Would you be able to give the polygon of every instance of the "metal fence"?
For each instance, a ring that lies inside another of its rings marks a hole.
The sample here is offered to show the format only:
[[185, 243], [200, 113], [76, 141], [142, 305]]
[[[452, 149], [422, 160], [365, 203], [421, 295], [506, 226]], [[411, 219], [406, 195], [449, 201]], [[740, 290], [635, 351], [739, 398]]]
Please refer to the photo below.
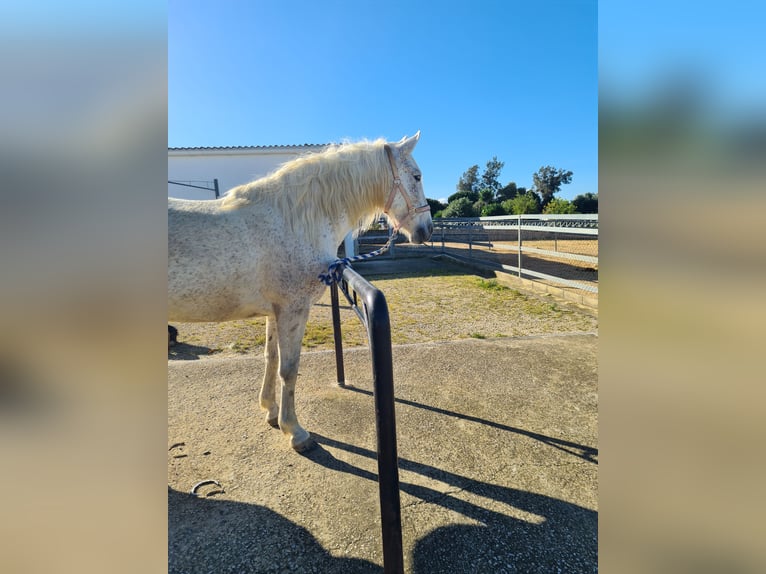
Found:
[[463, 260], [474, 261], [526, 278], [598, 294], [598, 215], [544, 215], [539, 214], [470, 218], [434, 219], [435, 229], [431, 239], [431, 249]]
[[[525, 278], [559, 287], [598, 294], [598, 215], [543, 215], [539, 214], [470, 218], [456, 218], [434, 219], [434, 232], [427, 246], [414, 246], [406, 243], [401, 235], [386, 256], [392, 258], [445, 254], [457, 259], [486, 266]], [[374, 229], [363, 234], [356, 240], [359, 253], [366, 253], [378, 248], [387, 240], [389, 231], [385, 229]]]

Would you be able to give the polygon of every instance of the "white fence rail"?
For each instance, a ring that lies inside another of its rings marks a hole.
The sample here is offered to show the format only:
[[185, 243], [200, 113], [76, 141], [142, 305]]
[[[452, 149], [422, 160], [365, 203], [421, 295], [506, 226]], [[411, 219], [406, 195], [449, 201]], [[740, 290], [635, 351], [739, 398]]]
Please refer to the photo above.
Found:
[[434, 219], [435, 229], [431, 239], [432, 247], [459, 259], [473, 261], [524, 277], [540, 280], [593, 293], [598, 293], [598, 214], [544, 215], [539, 214], [472, 218]]

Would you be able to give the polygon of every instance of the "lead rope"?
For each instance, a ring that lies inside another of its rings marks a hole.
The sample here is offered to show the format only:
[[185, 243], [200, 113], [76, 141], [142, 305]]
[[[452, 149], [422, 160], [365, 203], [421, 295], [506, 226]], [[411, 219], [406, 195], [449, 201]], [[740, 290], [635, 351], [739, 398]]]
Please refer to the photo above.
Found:
[[386, 243], [381, 248], [366, 254], [361, 254], [356, 256], [337, 259], [328, 266], [328, 273], [319, 273], [318, 277], [325, 285], [330, 286], [334, 283], [340, 283], [345, 268], [354, 262], [370, 259], [385, 253], [390, 247], [398, 233], [398, 226], [393, 229], [390, 237]]

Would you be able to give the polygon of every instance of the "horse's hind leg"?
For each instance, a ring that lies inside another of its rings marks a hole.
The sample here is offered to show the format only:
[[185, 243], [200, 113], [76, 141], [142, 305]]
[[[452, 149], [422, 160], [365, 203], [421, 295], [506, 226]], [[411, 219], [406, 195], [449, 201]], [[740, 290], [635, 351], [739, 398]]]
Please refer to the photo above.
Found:
[[279, 361], [278, 342], [276, 324], [276, 319], [272, 317], [267, 318], [266, 337], [266, 345], [264, 353], [265, 361], [265, 372], [260, 393], [259, 401], [261, 408], [267, 411], [266, 420], [271, 426], [278, 427], [278, 416], [279, 410], [275, 398], [276, 379], [278, 373]]
[[305, 330], [309, 309], [286, 309], [277, 313], [277, 331], [279, 342], [279, 372], [282, 385], [281, 390], [279, 414], [279, 428], [290, 437], [292, 447], [299, 452], [307, 451], [315, 444], [309, 433], [301, 427], [297, 420], [294, 400], [296, 380], [298, 373], [302, 340]]

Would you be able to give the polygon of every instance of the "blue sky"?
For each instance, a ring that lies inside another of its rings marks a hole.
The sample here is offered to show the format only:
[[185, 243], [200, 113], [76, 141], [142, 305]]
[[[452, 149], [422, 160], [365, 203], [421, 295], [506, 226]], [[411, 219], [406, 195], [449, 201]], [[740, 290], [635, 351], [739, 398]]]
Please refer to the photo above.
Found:
[[168, 7], [168, 146], [282, 145], [382, 138], [396, 141], [421, 129], [421, 139], [414, 154], [423, 171], [426, 196], [441, 200], [452, 194], [460, 175], [474, 163], [482, 167], [494, 156], [506, 163], [499, 179], [531, 188], [532, 174], [544, 164], [573, 171], [572, 183], [564, 186], [558, 196], [571, 199], [578, 194], [597, 191], [597, 2], [580, 0], [434, 2], [345, 0], [260, 0], [256, 2], [170, 0]]

